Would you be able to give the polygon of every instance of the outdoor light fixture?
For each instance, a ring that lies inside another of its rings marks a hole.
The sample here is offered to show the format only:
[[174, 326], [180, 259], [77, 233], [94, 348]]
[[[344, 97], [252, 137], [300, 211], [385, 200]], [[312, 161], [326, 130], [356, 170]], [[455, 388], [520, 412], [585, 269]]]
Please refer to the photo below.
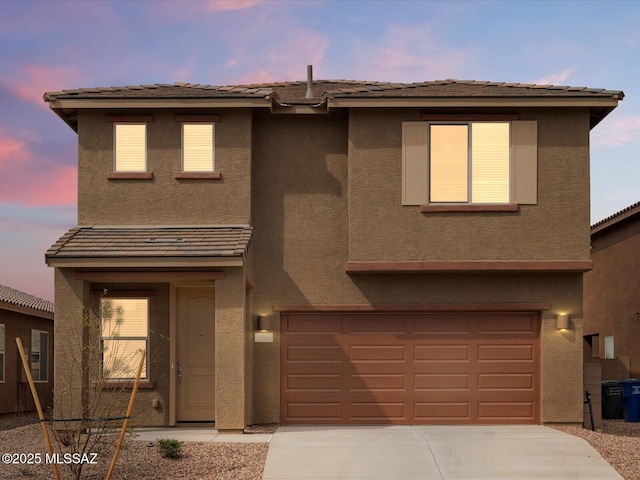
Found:
[[570, 318], [568, 314], [558, 314], [556, 318], [557, 320], [557, 328], [558, 330], [562, 330], [569, 329], [570, 327]]
[[262, 315], [257, 317], [257, 330], [254, 334], [254, 339], [255, 343], [273, 343], [273, 332], [270, 331], [270, 317]]

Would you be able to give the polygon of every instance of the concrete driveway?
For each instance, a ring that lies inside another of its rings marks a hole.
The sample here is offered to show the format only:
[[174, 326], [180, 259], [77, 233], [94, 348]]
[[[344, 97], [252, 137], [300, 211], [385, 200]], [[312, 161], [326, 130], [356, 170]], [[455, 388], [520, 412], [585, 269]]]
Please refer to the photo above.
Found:
[[331, 426], [288, 426], [279, 428], [272, 438], [262, 480], [323, 480], [327, 479], [390, 480], [418, 479], [423, 480], [530, 480], [535, 479], [556, 480], [573, 479], [622, 480], [621, 476], [584, 440], [547, 427], [536, 426]]

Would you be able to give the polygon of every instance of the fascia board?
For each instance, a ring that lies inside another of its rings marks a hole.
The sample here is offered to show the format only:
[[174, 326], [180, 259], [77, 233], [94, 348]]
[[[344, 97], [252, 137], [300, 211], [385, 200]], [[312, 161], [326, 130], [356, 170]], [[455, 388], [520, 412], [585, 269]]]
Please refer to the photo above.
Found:
[[54, 110], [59, 109], [120, 109], [129, 108], [133, 109], [148, 108], [210, 108], [221, 107], [230, 108], [253, 107], [271, 107], [271, 98], [192, 98], [150, 99], [119, 98], [117, 99], [60, 99], [49, 101], [50, 108]]
[[239, 267], [244, 265], [244, 261], [242, 257], [153, 257], [148, 258], [140, 257], [135, 258], [115, 257], [109, 258], [105, 257], [101, 258], [47, 258], [46, 262], [49, 267], [68, 268], [127, 268], [188, 267]]
[[618, 100], [610, 97], [578, 98], [560, 98], [556, 97], [540, 98], [528, 98], [524, 97], [508, 98], [504, 97], [492, 98], [463, 97], [457, 98], [431, 98], [337, 98], [329, 100], [329, 107], [335, 108], [348, 107], [440, 107], [466, 108], [473, 107], [552, 107], [556, 108], [565, 107], [611, 107], [615, 108], [618, 104]]

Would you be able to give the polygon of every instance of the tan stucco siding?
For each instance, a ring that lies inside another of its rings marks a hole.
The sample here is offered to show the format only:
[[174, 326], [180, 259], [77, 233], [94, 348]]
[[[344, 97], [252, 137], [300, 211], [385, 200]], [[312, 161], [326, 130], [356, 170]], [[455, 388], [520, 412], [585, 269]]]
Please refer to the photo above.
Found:
[[588, 259], [589, 187], [588, 110], [531, 110], [518, 112], [520, 119], [538, 121], [538, 205], [521, 205], [518, 212], [459, 212], [421, 213], [418, 206], [402, 206], [402, 122], [420, 121], [420, 111], [402, 110], [393, 111], [354, 109], [349, 114], [349, 260], [390, 261], [422, 260], [426, 261], [475, 260], [565, 260]]
[[585, 293], [585, 335], [599, 334], [600, 345], [593, 346], [599, 356], [604, 359], [604, 337], [614, 336], [614, 356], [630, 356], [630, 378], [640, 378], [640, 347], [637, 342], [640, 337], [640, 322], [634, 312], [640, 311], [640, 304], [637, 293], [640, 289], [640, 222], [634, 218], [609, 227], [593, 236], [592, 259], [594, 263], [594, 269], [585, 275], [584, 285]]
[[176, 122], [172, 111], [153, 112], [154, 122], [147, 125], [147, 171], [153, 173], [153, 180], [110, 180], [106, 177], [114, 169], [113, 144], [113, 124], [107, 123], [105, 112], [83, 111], [79, 114], [79, 165], [78, 220], [80, 225], [142, 225], [152, 223], [156, 225], [227, 224], [248, 224], [250, 216], [251, 141], [251, 112], [246, 110], [231, 110], [223, 113], [215, 128], [215, 171], [221, 173], [222, 178], [218, 180], [204, 179], [176, 179], [175, 174], [181, 171], [181, 124]]
[[[574, 168], [577, 180], [560, 189], [564, 182], [554, 178], [554, 187], [539, 187], [539, 205], [522, 207], [520, 213], [422, 215], [417, 207], [401, 207], [400, 135], [402, 121], [419, 119], [419, 113], [373, 112], [355, 112], [348, 123], [359, 131], [346, 138], [346, 117], [329, 115], [320, 117], [257, 117], [254, 123], [253, 237], [251, 246], [255, 287], [253, 312], [257, 315], [271, 315], [275, 339], [273, 344], [256, 344], [254, 354], [254, 422], [275, 422], [279, 421], [280, 369], [279, 315], [273, 312], [274, 304], [314, 305], [548, 303], [551, 309], [542, 312], [541, 367], [546, 373], [542, 381], [541, 421], [577, 422], [582, 416], [581, 355], [582, 341], [581, 324], [576, 321], [572, 338], [560, 338], [555, 326], [555, 314], [566, 311], [579, 320], [582, 315], [582, 274], [470, 274], [346, 275], [344, 262], [353, 257], [364, 260], [459, 259], [588, 259], [588, 122], [588, 117], [580, 112], [569, 114], [562, 125], [578, 122], [579, 126], [569, 137], [576, 147], [545, 147], [550, 141], [549, 127], [542, 127], [544, 142], [539, 145], [544, 161], [538, 166], [542, 182]], [[474, 233], [488, 222], [501, 232]], [[456, 242], [448, 225], [467, 236]], [[536, 113], [540, 125], [553, 116]], [[502, 249], [491, 243], [500, 240], [507, 243]], [[549, 250], [538, 242], [551, 242]], [[549, 216], [552, 228], [548, 228], [545, 218]], [[575, 373], [577, 381], [566, 382]], [[399, 128], [383, 128], [385, 123]]]

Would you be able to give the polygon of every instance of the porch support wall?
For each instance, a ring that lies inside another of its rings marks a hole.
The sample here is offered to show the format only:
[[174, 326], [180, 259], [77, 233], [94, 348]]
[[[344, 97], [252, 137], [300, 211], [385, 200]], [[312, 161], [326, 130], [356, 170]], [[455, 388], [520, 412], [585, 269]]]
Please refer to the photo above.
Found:
[[[88, 326], [89, 322], [88, 311], [85, 307], [90, 297], [90, 292], [88, 283], [75, 279], [73, 270], [62, 268], [55, 268], [55, 288], [56, 308], [54, 318], [55, 355], [54, 370], [55, 385], [54, 390], [54, 418], [59, 419], [81, 418], [86, 404], [89, 385], [87, 359], [82, 356], [88, 341]], [[68, 426], [68, 422], [61, 422], [56, 425]]]
[[245, 426], [245, 410], [247, 406], [247, 398], [245, 375], [247, 371], [245, 367], [247, 343], [247, 336], [245, 330], [245, 304], [246, 296], [245, 289], [246, 281], [244, 268], [230, 268], [225, 270], [225, 279], [216, 282], [216, 343], [215, 348], [216, 364], [216, 430], [221, 431], [242, 431]]

